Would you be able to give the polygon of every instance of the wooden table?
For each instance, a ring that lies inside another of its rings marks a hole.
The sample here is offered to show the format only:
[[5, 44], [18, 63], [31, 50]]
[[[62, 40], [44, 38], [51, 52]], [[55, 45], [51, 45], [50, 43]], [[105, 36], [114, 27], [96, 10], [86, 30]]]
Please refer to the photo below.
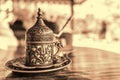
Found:
[[[3, 67], [4, 68], [0, 69], [0, 80], [120, 80], [120, 54], [107, 51], [97, 49], [81, 47], [74, 47], [74, 48], [73, 52], [69, 54], [69, 55], [72, 60], [72, 65], [71, 63], [68, 67], [58, 71], [45, 73], [39, 74], [28, 74], [12, 73], [12, 72], [7, 70]], [[13, 55], [18, 55], [18, 53], [19, 53], [19, 56], [16, 57], [18, 57], [24, 55], [24, 52], [22, 52], [20, 53], [21, 50], [18, 52], [13, 52], [16, 53]], [[4, 63], [5, 63], [5, 61], [1, 61]], [[4, 66], [2, 65], [0, 65], [0, 66]]]

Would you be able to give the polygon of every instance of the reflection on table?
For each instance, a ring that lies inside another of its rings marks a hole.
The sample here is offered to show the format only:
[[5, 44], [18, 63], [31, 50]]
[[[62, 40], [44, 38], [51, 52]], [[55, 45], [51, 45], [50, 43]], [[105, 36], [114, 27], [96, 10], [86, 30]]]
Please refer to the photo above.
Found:
[[[0, 75], [0, 79], [11, 80], [43, 80], [119, 80], [120, 78], [120, 61], [119, 63], [120, 58], [120, 54], [106, 51], [92, 48], [78, 47], [74, 47], [74, 51], [73, 49], [72, 52], [69, 53], [69, 57], [72, 59], [72, 63], [67, 67], [61, 70], [56, 71], [52, 72], [44, 73], [33, 74], [29, 74], [21, 73], [23, 74], [17, 73], [16, 73], [6, 70], [5, 67], [1, 68]], [[23, 48], [22, 49], [15, 52], [14, 53], [14, 58], [20, 57], [25, 55], [24, 53], [26, 52], [20, 52]], [[2, 61], [0, 62], [6, 63], [6, 60]]]

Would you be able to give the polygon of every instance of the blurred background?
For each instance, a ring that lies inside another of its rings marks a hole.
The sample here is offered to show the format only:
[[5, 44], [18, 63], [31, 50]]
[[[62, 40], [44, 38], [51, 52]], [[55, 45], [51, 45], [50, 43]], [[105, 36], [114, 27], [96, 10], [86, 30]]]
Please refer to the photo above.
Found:
[[[66, 26], [65, 27], [62, 31], [62, 35], [61, 33], [60, 39], [65, 47], [69, 48], [76, 47], [89, 47], [102, 49], [119, 53], [120, 49], [120, 22], [120, 1], [118, 0], [0, 0], [0, 49], [3, 50], [8, 50], [9, 48], [16, 47], [13, 51], [21, 47], [24, 48], [25, 46], [25, 33], [28, 29], [34, 25], [36, 21], [38, 7], [39, 9], [40, 7], [46, 20], [50, 22], [55, 23], [58, 28], [58, 31], [53, 33], [58, 34], [61, 30], [64, 25]], [[72, 16], [72, 19], [69, 20], [70, 16]], [[65, 25], [65, 24], [68, 20], [70, 21]]]

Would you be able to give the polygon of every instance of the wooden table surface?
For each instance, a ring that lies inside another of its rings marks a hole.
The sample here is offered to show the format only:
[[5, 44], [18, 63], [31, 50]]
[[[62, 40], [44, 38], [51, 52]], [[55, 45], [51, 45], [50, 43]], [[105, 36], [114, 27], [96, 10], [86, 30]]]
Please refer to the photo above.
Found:
[[[78, 47], [74, 47], [74, 48], [73, 52], [69, 54], [70, 58], [71, 58], [72, 62], [69, 66], [63, 69], [58, 71], [45, 73], [39, 74], [27, 74], [13, 73], [10, 71], [5, 69], [4, 65], [2, 65], [2, 63], [6, 63], [7, 60], [3, 60], [1, 61], [0, 74], [0, 80], [120, 80], [120, 54], [107, 51], [92, 48]], [[24, 54], [24, 50], [21, 49], [16, 52], [14, 51], [7, 51], [9, 57], [10, 52], [11, 54], [13, 53], [14, 58], [25, 55]], [[0, 51], [3, 53], [4, 53], [4, 51]], [[7, 59], [9, 60], [8, 57]]]

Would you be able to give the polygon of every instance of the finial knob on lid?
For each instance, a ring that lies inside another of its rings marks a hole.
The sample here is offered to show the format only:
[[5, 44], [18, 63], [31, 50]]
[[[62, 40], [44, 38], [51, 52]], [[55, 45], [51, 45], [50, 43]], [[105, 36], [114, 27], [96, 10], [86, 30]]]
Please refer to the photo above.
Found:
[[37, 11], [38, 17], [37, 16], [38, 19], [42, 18], [42, 14], [40, 8], [38, 8], [38, 13]]

